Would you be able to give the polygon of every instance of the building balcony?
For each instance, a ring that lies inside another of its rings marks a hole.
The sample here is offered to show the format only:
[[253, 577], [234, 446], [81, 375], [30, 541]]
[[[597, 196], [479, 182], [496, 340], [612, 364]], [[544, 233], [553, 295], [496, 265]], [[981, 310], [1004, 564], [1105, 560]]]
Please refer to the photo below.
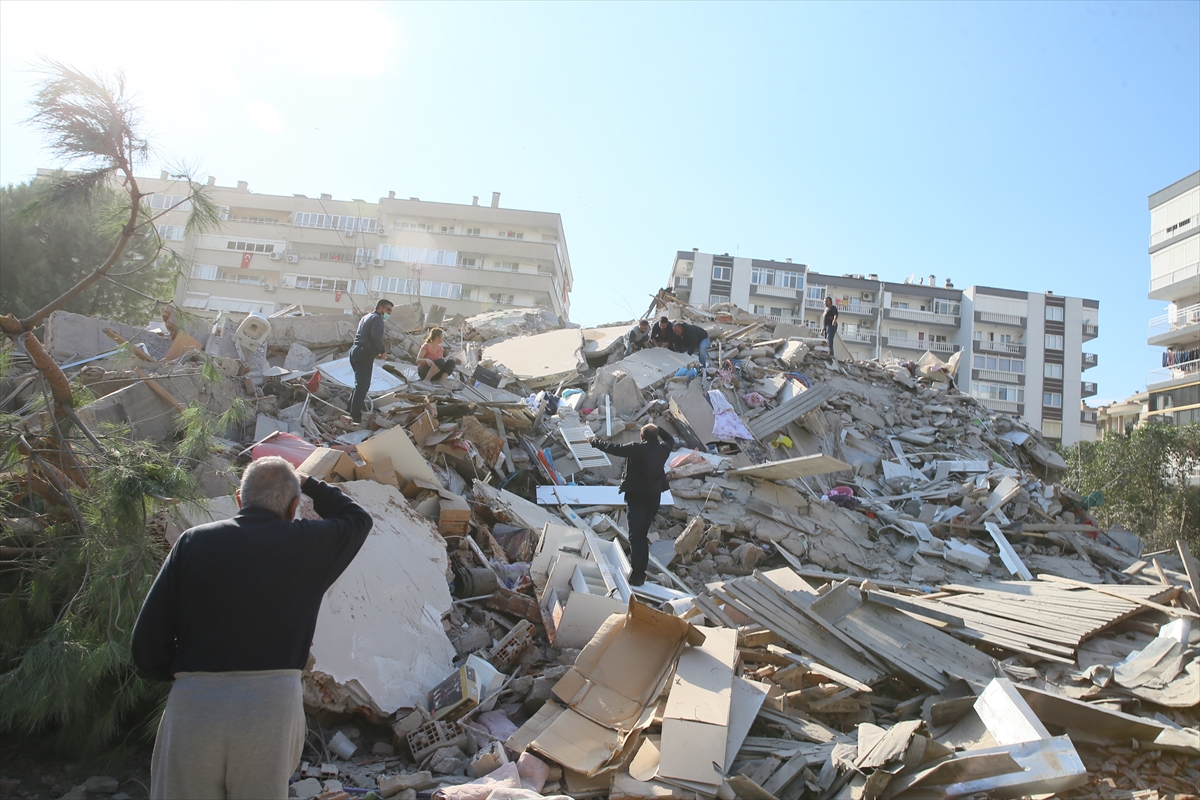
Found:
[[1194, 380], [1200, 373], [1200, 358], [1149, 371], [1147, 382], [1147, 388], [1163, 388], [1168, 385], [1183, 381]]
[[886, 336], [882, 339], [884, 347], [913, 350], [921, 352], [929, 351], [951, 353], [957, 352], [960, 348], [958, 344], [947, 342], [939, 342], [922, 339], [903, 338]]
[[799, 292], [798, 288], [783, 287], [760, 284], [750, 284], [750, 295], [785, 298], [793, 300], [797, 299]]
[[1097, 411], [1093, 409], [1081, 409], [1080, 414], [1080, 422], [1083, 424], [1092, 425], [1096, 425], [1097, 421]]
[[985, 323], [1014, 327], [1024, 329], [1027, 324], [1027, 318], [1022, 316], [983, 311], [974, 311], [974, 317], [975, 321]]
[[988, 398], [976, 398], [980, 403], [991, 410], [1005, 413], [1018, 414], [1024, 413], [1022, 404], [1016, 402], [1010, 401], [997, 400]]
[[1195, 295], [1200, 278], [1200, 261], [1179, 268], [1161, 275], [1150, 277], [1148, 297], [1155, 300], [1173, 301]]
[[1176, 236], [1184, 234], [1190, 231], [1196, 222], [1195, 215], [1164, 229], [1155, 232], [1150, 235], [1149, 246], [1153, 247]]
[[961, 317], [957, 315], [942, 314], [925, 311], [889, 307], [883, 309], [883, 318], [888, 319], [895, 319], [956, 328], [961, 326]]
[[1025, 377], [1023, 373], [1017, 373], [983, 369], [972, 369], [972, 380], [1007, 383], [1018, 385], [1024, 385], [1025, 381]]
[[1016, 355], [1022, 357], [1026, 356], [1026, 349], [1024, 345], [1019, 343], [987, 341], [985, 340], [973, 340], [972, 345], [972, 351], [979, 353], [1000, 353], [1010, 355]]
[[1094, 323], [1086, 322], [1082, 324], [1082, 335], [1083, 341], [1090, 341], [1098, 336], [1098, 325]]
[[876, 336], [866, 333], [857, 332], [853, 333], [843, 332], [839, 331], [839, 335], [846, 344], [859, 344], [874, 345]]
[[874, 316], [878, 308], [877, 304], [866, 302], [852, 302], [843, 304], [837, 306], [839, 314], [846, 314], [866, 316]]
[[1194, 304], [1185, 307], [1177, 308], [1149, 321], [1149, 334], [1148, 343], [1153, 346], [1162, 346], [1200, 341], [1200, 304]]
[[1084, 371], [1098, 365], [1098, 358], [1096, 354], [1092, 353], [1088, 353], [1084, 352], [1081, 357], [1081, 367]]
[[1097, 394], [1097, 386], [1095, 382], [1081, 382], [1081, 397], [1090, 397]]

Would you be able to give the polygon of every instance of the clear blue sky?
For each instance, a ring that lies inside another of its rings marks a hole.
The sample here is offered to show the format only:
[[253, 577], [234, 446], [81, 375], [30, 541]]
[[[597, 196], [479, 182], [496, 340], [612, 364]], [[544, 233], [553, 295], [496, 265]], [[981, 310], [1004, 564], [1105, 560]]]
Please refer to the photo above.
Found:
[[0, 3], [0, 181], [20, 182], [51, 161], [32, 132], [21, 126], [34, 80], [28, 66], [39, 54], [106, 71], [122, 66], [144, 105], [147, 128], [161, 152], [190, 160], [225, 185], [246, 179], [253, 191], [373, 199], [388, 193], [459, 203], [500, 190], [504, 206], [562, 213], [574, 269], [573, 318], [584, 325], [629, 318], [644, 311], [680, 248], [794, 260], [820, 271], [951, 277], [960, 288], [975, 283], [1099, 299], [1101, 335], [1086, 346], [1099, 355], [1097, 400], [1118, 399], [1142, 388], [1161, 351], [1146, 346], [1147, 323], [1164, 305], [1146, 298], [1149, 273], [1147, 195], [1200, 168], [1200, 2], [582, 4], [117, 3]]

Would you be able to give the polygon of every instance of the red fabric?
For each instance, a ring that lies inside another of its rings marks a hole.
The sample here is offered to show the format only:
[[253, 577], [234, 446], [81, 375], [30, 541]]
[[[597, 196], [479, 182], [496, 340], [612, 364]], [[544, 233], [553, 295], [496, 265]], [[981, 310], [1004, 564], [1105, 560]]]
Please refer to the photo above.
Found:
[[250, 267], [251, 262], [253, 254], [252, 252], [244, 252], [241, 261], [240, 268], [245, 269]]
[[282, 457], [294, 466], [299, 467], [316, 448], [316, 446], [292, 434], [281, 432], [269, 439], [255, 446], [252, 451], [252, 460], [273, 456]]
[[311, 393], [315, 393], [319, 387], [321, 382], [321, 373], [317, 370], [307, 382], [306, 385], [307, 390]]

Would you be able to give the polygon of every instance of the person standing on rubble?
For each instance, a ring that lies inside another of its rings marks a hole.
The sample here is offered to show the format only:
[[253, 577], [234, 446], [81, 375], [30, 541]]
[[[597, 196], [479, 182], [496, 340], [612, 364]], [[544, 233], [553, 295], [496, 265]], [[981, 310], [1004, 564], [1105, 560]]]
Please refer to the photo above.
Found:
[[834, 339], [838, 325], [838, 309], [833, 303], [832, 298], [826, 295], [824, 299], [824, 309], [821, 322], [823, 335], [828, 345], [832, 357], [834, 349]]
[[444, 332], [440, 327], [431, 329], [418, 352], [416, 361], [419, 378], [435, 384], [444, 382], [447, 377], [453, 374], [458, 362], [454, 359], [445, 357], [445, 348], [443, 344]]
[[385, 357], [386, 351], [384, 342], [385, 322], [389, 317], [394, 305], [390, 300], [381, 299], [374, 310], [361, 318], [349, 355], [355, 378], [355, 386], [349, 409], [351, 420], [357, 424], [361, 424], [363, 409], [370, 386], [374, 359]]
[[[132, 637], [132, 657], [140, 675], [153, 681], [173, 681], [151, 758], [151, 798], [288, 798], [288, 780], [299, 764], [307, 731], [303, 709], [300, 675], [308, 659], [322, 597], [357, 555], [373, 525], [372, 515], [336, 487], [297, 472], [283, 458], [267, 457], [254, 462], [245, 469], [237, 496], [240, 512], [234, 517], [184, 531], [165, 560], [139, 613]], [[319, 520], [294, 520], [302, 493], [310, 497]]]
[[640, 430], [640, 441], [635, 443], [617, 444], [590, 434], [589, 441], [596, 449], [625, 459], [619, 491], [626, 499], [631, 552], [631, 570], [628, 584], [639, 587], [645, 580], [649, 557], [648, 531], [660, 508], [661, 494], [669, 488], [664, 466], [675, 447], [675, 441], [669, 433], [653, 424], [646, 424]]
[[704, 329], [696, 325], [686, 323], [680, 320], [674, 323], [673, 328], [675, 336], [679, 343], [678, 351], [697, 355], [702, 376], [707, 362], [707, 351], [710, 341], [709, 333]]
[[633, 353], [645, 348], [651, 346], [651, 334], [648, 320], [641, 319], [625, 334], [625, 357], [629, 357]]

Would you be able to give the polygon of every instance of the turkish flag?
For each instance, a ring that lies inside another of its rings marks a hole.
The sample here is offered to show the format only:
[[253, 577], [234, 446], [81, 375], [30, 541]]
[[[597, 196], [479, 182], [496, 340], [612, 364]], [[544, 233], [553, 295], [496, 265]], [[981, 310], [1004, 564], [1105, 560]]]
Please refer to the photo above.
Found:
[[342, 297], [342, 291], [339, 290], [335, 292], [335, 302], [340, 302], [340, 301]]
[[242, 258], [240, 268], [244, 269], [249, 268], [253, 254], [252, 252], [244, 252]]

